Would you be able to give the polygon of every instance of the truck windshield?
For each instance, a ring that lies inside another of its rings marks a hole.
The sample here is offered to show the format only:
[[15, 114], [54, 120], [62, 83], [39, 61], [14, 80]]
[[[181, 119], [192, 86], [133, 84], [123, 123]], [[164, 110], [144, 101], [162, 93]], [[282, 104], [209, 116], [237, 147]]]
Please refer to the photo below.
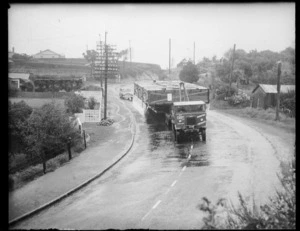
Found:
[[178, 106], [174, 108], [176, 108], [176, 112], [204, 112], [205, 110], [205, 105], [186, 105], [182, 106]]

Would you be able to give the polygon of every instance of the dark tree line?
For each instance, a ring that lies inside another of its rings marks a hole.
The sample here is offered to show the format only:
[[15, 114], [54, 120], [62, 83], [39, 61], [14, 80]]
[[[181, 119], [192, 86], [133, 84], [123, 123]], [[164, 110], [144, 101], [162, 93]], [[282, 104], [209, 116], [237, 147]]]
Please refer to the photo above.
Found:
[[[232, 81], [235, 82], [239, 79], [245, 80], [245, 84], [249, 84], [249, 80], [254, 83], [272, 84], [276, 84], [277, 72], [277, 62], [281, 60], [282, 62], [282, 73], [281, 84], [295, 84], [295, 49], [289, 47], [284, 50], [280, 52], [275, 52], [268, 50], [263, 51], [259, 52], [257, 50], [253, 50], [248, 53], [242, 49], [236, 49], [234, 57], [234, 66], [233, 70]], [[230, 48], [224, 55], [224, 57], [218, 60], [215, 56], [211, 60], [205, 57], [204, 57], [202, 61], [198, 62], [197, 65], [201, 72], [215, 71], [217, 76], [224, 82], [228, 83], [230, 74], [232, 58], [232, 51]]]

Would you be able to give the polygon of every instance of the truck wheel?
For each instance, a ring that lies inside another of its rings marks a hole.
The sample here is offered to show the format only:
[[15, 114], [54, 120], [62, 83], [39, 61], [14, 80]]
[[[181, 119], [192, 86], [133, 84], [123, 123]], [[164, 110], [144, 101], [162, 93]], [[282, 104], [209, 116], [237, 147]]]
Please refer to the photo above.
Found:
[[206, 141], [206, 130], [203, 130], [202, 133], [202, 141]]

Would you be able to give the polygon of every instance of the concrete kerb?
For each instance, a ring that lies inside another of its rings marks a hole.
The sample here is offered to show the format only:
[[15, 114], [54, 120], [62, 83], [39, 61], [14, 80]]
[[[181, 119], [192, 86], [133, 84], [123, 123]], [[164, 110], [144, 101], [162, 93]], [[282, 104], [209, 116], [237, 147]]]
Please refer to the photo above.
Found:
[[[87, 180], [83, 183], [70, 190], [62, 195], [43, 205], [29, 212], [10, 221], [9, 222], [9, 226], [15, 225], [17, 223], [41, 211], [46, 208], [51, 206], [56, 203], [69, 196], [80, 189], [84, 187], [93, 181], [101, 176], [109, 170], [115, 165], [124, 157], [126, 156], [131, 149], [133, 145], [135, 137], [136, 131], [136, 127], [135, 120], [134, 116], [130, 110], [126, 107], [130, 112], [131, 114], [131, 121], [130, 128], [132, 135], [132, 136], [131, 142], [128, 148], [117, 160], [112, 163], [104, 170], [98, 174], [97, 174], [93, 177]], [[132, 131], [132, 125], [134, 125], [134, 129]]]

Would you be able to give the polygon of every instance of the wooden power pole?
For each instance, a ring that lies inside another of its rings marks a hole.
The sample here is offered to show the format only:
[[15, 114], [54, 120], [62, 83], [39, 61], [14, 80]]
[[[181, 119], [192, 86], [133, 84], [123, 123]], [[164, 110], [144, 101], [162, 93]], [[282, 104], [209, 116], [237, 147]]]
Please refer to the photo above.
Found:
[[132, 62], [131, 49], [131, 42], [129, 39], [129, 47], [130, 61], [130, 68], [132, 66]]
[[169, 39], [169, 76], [170, 78], [171, 68], [171, 39]]
[[277, 80], [277, 98], [276, 113], [276, 117], [275, 119], [276, 121], [280, 119], [279, 117], [279, 113], [280, 99], [280, 84], [281, 68], [281, 61], [279, 61], [278, 64]]
[[195, 66], [195, 41], [194, 43], [193, 56], [194, 64]]
[[232, 56], [232, 62], [230, 76], [230, 86], [231, 88], [232, 80], [233, 69], [234, 63], [234, 57], [236, 44], [234, 44]]
[[105, 55], [105, 68], [104, 72], [105, 82], [105, 88], [104, 92], [105, 90], [104, 101], [104, 119], [108, 118], [107, 117], [107, 80], [108, 64], [108, 52], [106, 38], [107, 40], [107, 32], [105, 32], [105, 51], [104, 49]]

